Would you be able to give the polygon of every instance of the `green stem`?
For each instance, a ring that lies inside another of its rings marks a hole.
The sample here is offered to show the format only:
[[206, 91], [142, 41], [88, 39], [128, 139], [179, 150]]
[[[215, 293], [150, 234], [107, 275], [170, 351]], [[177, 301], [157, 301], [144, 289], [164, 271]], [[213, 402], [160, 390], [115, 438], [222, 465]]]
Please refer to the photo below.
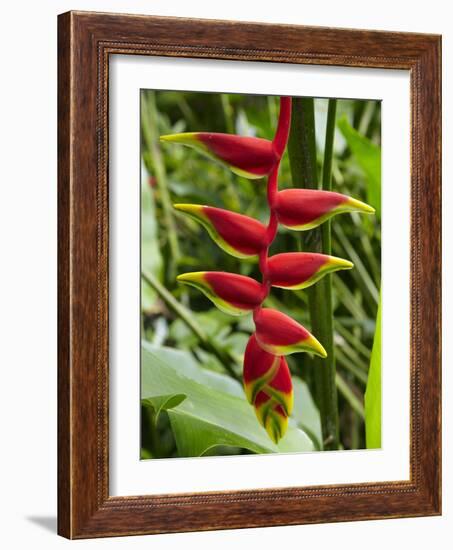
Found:
[[169, 265], [168, 280], [174, 280], [177, 273], [176, 269], [181, 256], [177, 234], [171, 198], [168, 188], [167, 176], [158, 141], [157, 118], [157, 110], [155, 102], [155, 97], [153, 92], [148, 92], [146, 96], [142, 93], [141, 100], [142, 117], [141, 115], [143, 137], [152, 161], [162, 206], [163, 214], [163, 220], [169, 245], [172, 262]]
[[360, 236], [360, 241], [363, 249], [364, 255], [368, 262], [371, 272], [372, 277], [375, 284], [378, 288], [380, 284], [380, 268], [378, 258], [374, 252], [372, 242], [369, 236], [363, 230], [362, 221], [358, 212], [351, 213], [351, 218], [353, 222], [355, 227], [357, 228], [357, 232]]
[[[324, 444], [325, 450], [335, 450], [339, 448], [339, 424], [335, 361], [333, 339], [332, 289], [331, 276], [327, 276], [318, 283], [307, 290], [312, 331], [326, 349], [328, 356], [325, 360], [316, 357], [311, 360], [313, 365], [312, 373], [314, 378], [315, 398], [320, 411]], [[290, 139], [288, 149], [293, 185], [299, 187], [318, 188], [315, 129], [314, 102], [313, 98], [299, 98], [293, 100], [293, 108]], [[336, 104], [335, 100], [329, 100], [323, 175], [322, 178], [323, 188], [330, 188], [332, 165], [333, 143], [335, 124]], [[306, 233], [303, 244], [303, 249], [308, 251], [329, 253], [331, 245], [330, 226], [326, 228], [317, 228]]]
[[337, 373], [336, 376], [336, 383], [338, 390], [354, 411], [364, 420], [365, 416], [364, 407], [357, 397], [350, 388], [343, 378]]
[[220, 94], [221, 103], [225, 121], [226, 131], [231, 134], [235, 133], [234, 123], [233, 116], [233, 110], [229, 98], [228, 94]]
[[[322, 190], [332, 191], [332, 171], [333, 151], [335, 127], [335, 123], [337, 103], [337, 99], [329, 99], [328, 108], [324, 156], [322, 176]], [[322, 240], [324, 253], [331, 255], [331, 223], [329, 219], [322, 225]], [[328, 279], [332, 278], [329, 274]]]
[[143, 279], [160, 297], [165, 303], [186, 325], [195, 335], [204, 349], [216, 356], [229, 374], [237, 380], [241, 380], [234, 367], [238, 363], [237, 358], [232, 353], [227, 350], [223, 349], [213, 342], [193, 317], [190, 311], [177, 301], [171, 293], [150, 273], [141, 273]]
[[369, 295], [374, 302], [375, 307], [379, 300], [379, 292], [372, 278], [369, 274], [361, 258], [341, 227], [337, 224], [334, 229], [335, 235], [339, 242], [339, 243], [349, 258], [354, 264], [354, 271], [353, 276], [365, 295]]
[[349, 311], [353, 318], [363, 323], [368, 317], [361, 304], [354, 295], [354, 294], [339, 276], [335, 278], [334, 286], [337, 294], [341, 301], [342, 305]]
[[339, 365], [343, 366], [345, 370], [347, 370], [358, 380], [365, 386], [367, 382], [367, 373], [365, 372], [359, 367], [339, 348], [336, 352], [336, 359]]
[[[348, 358], [366, 375], [369, 367], [369, 363], [364, 360], [357, 352], [353, 346], [351, 346], [347, 340], [343, 339], [340, 346], [337, 346], [337, 351], [341, 350], [344, 354], [344, 356]], [[334, 325], [336, 329], [336, 325], [334, 324]]]
[[[354, 348], [355, 352], [359, 352], [361, 354], [369, 361], [371, 354], [369, 349], [357, 338], [346, 328], [337, 320], [334, 324], [336, 330], [343, 339], [348, 342], [348, 344]], [[368, 364], [366, 369], [368, 372]]]

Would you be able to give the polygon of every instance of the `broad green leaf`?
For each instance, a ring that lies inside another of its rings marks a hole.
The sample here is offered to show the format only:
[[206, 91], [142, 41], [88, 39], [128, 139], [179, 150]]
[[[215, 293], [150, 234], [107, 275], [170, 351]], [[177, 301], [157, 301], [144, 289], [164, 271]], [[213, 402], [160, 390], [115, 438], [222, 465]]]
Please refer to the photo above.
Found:
[[379, 303], [374, 340], [372, 349], [370, 367], [364, 401], [365, 401], [365, 414], [366, 442], [367, 448], [381, 448], [381, 300]]
[[[155, 347], [143, 341], [142, 348], [142, 378], [141, 383], [142, 399], [149, 399], [157, 396], [183, 394], [187, 396], [179, 405], [167, 411], [178, 448], [179, 456], [200, 456], [216, 447], [225, 445], [247, 449], [254, 453], [295, 452], [311, 451], [315, 448], [309, 437], [291, 419], [286, 436], [276, 446], [271, 440], [256, 418], [253, 409], [246, 400], [241, 388], [241, 396], [233, 393], [231, 382], [237, 383], [224, 375], [209, 373], [200, 367], [195, 368], [196, 362], [183, 352]], [[219, 385], [220, 377], [223, 383]]]
[[319, 411], [313, 399], [306, 383], [296, 376], [293, 376], [294, 403], [294, 407], [292, 416], [296, 421], [299, 427], [301, 427], [313, 441], [318, 450], [322, 449], [322, 431], [320, 415]]
[[164, 410], [168, 410], [177, 406], [188, 397], [184, 394], [173, 394], [171, 395], [166, 395], [158, 396], [142, 399], [142, 405], [152, 408], [157, 422], [160, 413]]
[[362, 135], [350, 125], [346, 117], [342, 117], [337, 123], [338, 127], [342, 133], [354, 157], [368, 180], [367, 191], [367, 202], [375, 208], [377, 217], [380, 219], [381, 213], [381, 149], [366, 137]]
[[179, 372], [182, 372], [184, 376], [194, 381], [222, 392], [241, 397], [244, 395], [241, 384], [232, 378], [200, 367], [196, 360], [190, 352], [178, 350], [167, 347], [159, 347], [147, 343], [147, 349], [156, 355], [171, 368]]

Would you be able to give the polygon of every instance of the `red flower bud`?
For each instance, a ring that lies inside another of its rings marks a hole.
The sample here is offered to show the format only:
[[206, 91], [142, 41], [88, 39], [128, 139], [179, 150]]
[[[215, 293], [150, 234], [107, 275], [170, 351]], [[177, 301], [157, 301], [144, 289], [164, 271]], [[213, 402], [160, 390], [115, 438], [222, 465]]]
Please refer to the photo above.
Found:
[[285, 358], [273, 355], [263, 350], [257, 342], [256, 336], [252, 334], [245, 350], [243, 375], [244, 387], [247, 399], [254, 407], [258, 419], [268, 433], [272, 440], [276, 443], [282, 438], [287, 429], [288, 417], [291, 413], [293, 408], [293, 390], [290, 372]]
[[354, 266], [350, 261], [327, 255], [315, 253], [296, 253], [285, 253], [274, 255], [268, 259], [268, 276], [272, 286], [294, 290], [306, 288], [315, 283], [328, 273], [344, 269], [350, 269]]
[[308, 230], [318, 226], [331, 217], [339, 213], [356, 211], [371, 214], [375, 212], [372, 207], [362, 202], [347, 196], [334, 192], [309, 189], [286, 189], [278, 193], [274, 207], [276, 213], [281, 224], [290, 229], [297, 230]]
[[315, 337], [301, 325], [290, 317], [274, 309], [260, 309], [254, 317], [256, 329], [256, 337], [259, 344], [265, 351], [275, 355], [286, 355], [297, 352], [310, 352], [323, 357], [327, 356], [325, 349]]
[[265, 290], [256, 280], [245, 276], [232, 273], [222, 272], [193, 272], [183, 274], [178, 276], [177, 280], [199, 289], [222, 311], [229, 314], [237, 316], [246, 314], [254, 309], [264, 300]]
[[189, 146], [229, 167], [232, 171], [240, 176], [251, 179], [261, 178], [269, 174], [279, 160], [279, 157], [271, 141], [259, 138], [219, 133], [193, 132], [161, 136], [161, 141], [180, 143]]
[[227, 210], [207, 206], [187, 204], [175, 204], [174, 208], [187, 214], [204, 226], [213, 240], [226, 252], [238, 258], [248, 258], [258, 255], [264, 245], [266, 233], [266, 228], [261, 222], [250, 217]]

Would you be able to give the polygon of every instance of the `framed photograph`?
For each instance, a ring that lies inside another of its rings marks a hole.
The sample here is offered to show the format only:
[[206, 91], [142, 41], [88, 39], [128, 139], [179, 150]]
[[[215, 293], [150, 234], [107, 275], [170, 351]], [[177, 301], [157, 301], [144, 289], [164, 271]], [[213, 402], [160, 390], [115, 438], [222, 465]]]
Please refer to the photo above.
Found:
[[441, 252], [441, 38], [433, 35], [78, 12], [59, 15], [58, 195], [59, 215], [59, 402], [58, 531], [67, 539], [434, 515], [441, 514], [441, 334], [440, 330]]

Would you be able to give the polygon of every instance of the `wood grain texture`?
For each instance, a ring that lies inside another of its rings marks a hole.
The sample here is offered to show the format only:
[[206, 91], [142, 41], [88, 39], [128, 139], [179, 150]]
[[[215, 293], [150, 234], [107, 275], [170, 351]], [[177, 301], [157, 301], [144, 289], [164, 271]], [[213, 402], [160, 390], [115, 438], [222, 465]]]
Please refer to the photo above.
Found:
[[70, 359], [70, 300], [69, 271], [70, 255], [69, 242], [70, 158], [70, 81], [69, 48], [70, 42], [66, 39], [70, 32], [69, 17], [62, 17], [59, 21], [58, 46], [59, 57], [58, 62], [58, 531], [70, 535], [69, 529], [71, 512], [70, 501], [71, 484], [70, 479], [70, 435], [71, 431], [70, 410], [70, 378], [71, 374]]
[[[76, 538], [356, 520], [441, 514], [440, 474], [441, 384], [440, 373], [441, 213], [440, 37], [431, 35], [217, 21], [76, 12], [59, 15], [58, 189], [59, 271], [59, 341], [58, 394], [59, 403], [58, 532], [65, 537]], [[125, 497], [109, 497], [108, 482], [108, 60], [110, 54], [130, 54], [367, 67], [410, 70], [411, 82], [411, 477], [410, 481], [213, 493]]]

